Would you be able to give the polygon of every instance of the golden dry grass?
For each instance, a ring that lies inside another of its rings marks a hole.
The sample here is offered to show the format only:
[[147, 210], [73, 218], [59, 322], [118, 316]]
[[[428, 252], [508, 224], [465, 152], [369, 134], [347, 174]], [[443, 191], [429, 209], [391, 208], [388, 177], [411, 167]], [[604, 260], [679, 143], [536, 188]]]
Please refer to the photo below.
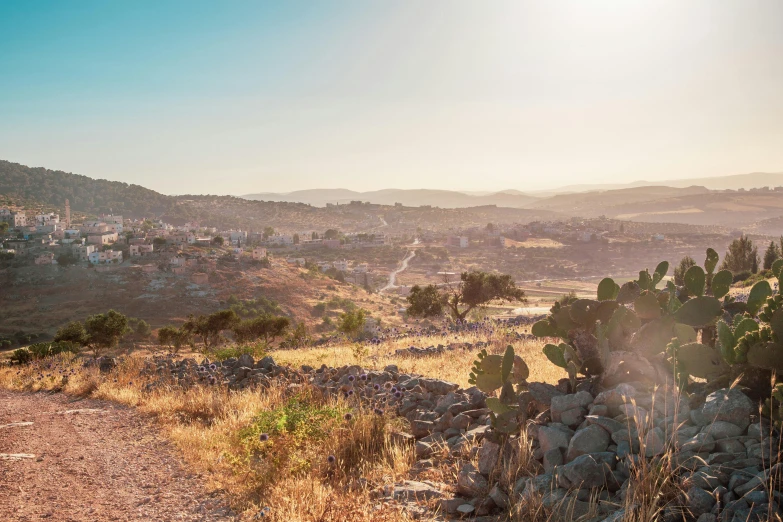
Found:
[[[4, 367], [0, 372], [0, 387], [28, 391], [51, 390], [126, 404], [156, 417], [166, 435], [178, 445], [186, 462], [209, 477], [209, 487], [227, 492], [233, 507], [248, 519], [268, 506], [268, 520], [303, 521], [380, 520], [385, 521], [408, 520], [408, 516], [392, 506], [384, 506], [371, 499], [369, 487], [354, 487], [360, 477], [372, 486], [391, 484], [404, 477], [414, 459], [412, 448], [393, 443], [391, 436], [396, 419], [353, 408], [354, 417], [350, 423], [341, 418], [325, 421], [321, 427], [328, 436], [299, 439], [283, 430], [266, 443], [272, 451], [264, 451], [259, 441], [251, 442], [240, 435], [252, 425], [260, 413], [280, 410], [295, 396], [301, 398], [308, 408], [350, 409], [346, 405], [308, 389], [290, 389], [285, 386], [272, 387], [263, 393], [247, 390], [233, 392], [221, 387], [198, 387], [188, 390], [166, 387], [143, 391], [150, 379], [141, 374], [143, 360], [132, 356], [111, 374], [101, 375], [95, 368], [83, 368], [80, 361], [69, 356], [59, 356], [46, 361], [53, 369], [46, 368], [43, 363], [35, 363], [22, 369]], [[333, 467], [326, 462], [327, 455], [336, 455], [337, 461]], [[67, 380], [61, 379], [60, 368], [68, 374]]]
[[[368, 369], [381, 369], [388, 364], [396, 364], [402, 372], [414, 373], [458, 383], [465, 388], [469, 387], [468, 381], [469, 371], [480, 349], [474, 348], [467, 350], [458, 349], [441, 354], [422, 357], [394, 355], [396, 350], [414, 345], [420, 347], [442, 344], [487, 341], [486, 335], [478, 334], [461, 334], [454, 336], [433, 336], [422, 340], [408, 339], [389, 341], [376, 346], [357, 347], [356, 345], [348, 344], [319, 348], [276, 350], [271, 354], [278, 364], [285, 364], [297, 368], [303, 365], [318, 367], [322, 364], [335, 367], [345, 365], [358, 364]], [[503, 353], [508, 344], [514, 345], [515, 353], [525, 360], [530, 370], [530, 381], [557, 383], [559, 379], [567, 377], [565, 371], [551, 364], [542, 353], [542, 341], [510, 341], [501, 334], [490, 340], [487, 351], [491, 353]]]

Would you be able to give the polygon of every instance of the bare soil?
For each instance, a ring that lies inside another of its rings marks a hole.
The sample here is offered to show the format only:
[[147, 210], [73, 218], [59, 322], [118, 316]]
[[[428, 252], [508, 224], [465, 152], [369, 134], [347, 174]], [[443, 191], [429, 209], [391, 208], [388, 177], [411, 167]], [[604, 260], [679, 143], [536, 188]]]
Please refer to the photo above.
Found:
[[219, 492], [208, 493], [203, 477], [188, 471], [174, 447], [163, 438], [150, 419], [127, 407], [102, 401], [72, 398], [61, 394], [21, 393], [0, 390], [0, 518], [4, 521], [37, 521], [42, 520], [64, 522], [101, 521], [226, 521], [235, 519]]

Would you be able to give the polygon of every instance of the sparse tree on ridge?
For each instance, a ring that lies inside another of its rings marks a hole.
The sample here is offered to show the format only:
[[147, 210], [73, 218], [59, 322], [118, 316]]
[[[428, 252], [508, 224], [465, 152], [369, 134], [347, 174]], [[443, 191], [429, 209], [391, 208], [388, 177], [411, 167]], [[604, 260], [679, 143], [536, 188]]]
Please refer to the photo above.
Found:
[[781, 253], [779, 248], [776, 242], [772, 241], [765, 252], [763, 260], [763, 268], [767, 270], [771, 269], [773, 264], [777, 259], [781, 257]]
[[734, 273], [749, 271], [755, 273], [758, 271], [758, 252], [751, 239], [747, 236], [743, 234], [739, 238], [734, 240], [729, 246], [724, 258], [722, 265], [722, 269], [727, 269]]
[[674, 271], [674, 281], [677, 286], [684, 286], [684, 276], [688, 269], [696, 265], [695, 260], [689, 256], [686, 256], [682, 258], [679, 264]]

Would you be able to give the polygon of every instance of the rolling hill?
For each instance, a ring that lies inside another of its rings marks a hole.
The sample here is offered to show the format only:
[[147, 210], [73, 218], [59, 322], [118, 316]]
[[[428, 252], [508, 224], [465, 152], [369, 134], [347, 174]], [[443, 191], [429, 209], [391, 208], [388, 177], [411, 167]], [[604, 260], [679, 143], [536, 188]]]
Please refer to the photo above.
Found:
[[383, 205], [391, 205], [399, 203], [405, 206], [418, 206], [427, 205], [443, 208], [459, 208], [492, 205], [515, 208], [524, 208], [538, 199], [517, 191], [507, 191], [478, 195], [457, 191], [422, 189], [405, 190], [399, 189], [387, 189], [364, 192], [358, 192], [345, 189], [314, 189], [297, 191], [286, 193], [262, 193], [243, 195], [245, 199], [268, 201], [285, 201], [305, 203], [317, 206], [324, 206], [328, 203], [335, 204], [345, 204], [355, 200]]

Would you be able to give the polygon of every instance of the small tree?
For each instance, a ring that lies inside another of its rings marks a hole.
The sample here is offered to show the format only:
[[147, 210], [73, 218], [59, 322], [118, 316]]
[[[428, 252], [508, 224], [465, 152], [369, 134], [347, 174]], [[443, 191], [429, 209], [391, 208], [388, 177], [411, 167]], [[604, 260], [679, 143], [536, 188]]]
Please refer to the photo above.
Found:
[[747, 236], [743, 234], [739, 239], [735, 239], [730, 245], [724, 257], [722, 265], [722, 269], [727, 269], [734, 273], [745, 271], [750, 271], [754, 273], [758, 272], [758, 256], [757, 247], [754, 246], [752, 240]]
[[113, 310], [110, 310], [104, 314], [96, 314], [87, 318], [85, 322], [85, 329], [89, 337], [89, 344], [96, 358], [103, 349], [109, 349], [115, 346], [119, 341], [128, 331], [128, 318], [124, 315]]
[[58, 265], [62, 266], [66, 266], [75, 265], [80, 260], [70, 252], [66, 252], [61, 254], [56, 258]]
[[224, 243], [224, 238], [221, 236], [217, 236], [213, 238], [212, 243], [217, 246], [222, 246]]
[[334, 229], [329, 229], [327, 230], [326, 230], [323, 237], [328, 240], [332, 239], [336, 239], [340, 236], [338, 230]]
[[684, 256], [686, 257], [682, 258], [679, 264], [674, 271], [674, 281], [677, 286], [684, 286], [684, 276], [689, 268], [696, 265], [695, 260], [689, 256]]
[[420, 317], [424, 318], [442, 316], [444, 309], [444, 296], [435, 285], [430, 285], [423, 287], [416, 285], [411, 288], [410, 294], [406, 298], [409, 305], [406, 312], [413, 317]]
[[776, 242], [772, 241], [769, 246], [765, 252], [763, 260], [763, 268], [766, 270], [770, 270], [773, 264], [777, 259], [781, 257], [781, 253], [779, 248]]
[[173, 326], [167, 326], [162, 328], [158, 332], [158, 343], [163, 346], [168, 346], [175, 354], [179, 352], [181, 348], [187, 344], [190, 344], [192, 337], [191, 332], [183, 328], [177, 328]]
[[526, 297], [524, 291], [516, 287], [514, 282], [510, 275], [504, 274], [493, 274], [477, 271], [461, 273], [459, 283], [453, 284], [447, 280], [443, 288], [439, 289], [433, 285], [420, 291], [415, 301], [416, 306], [407, 308], [408, 313], [413, 316], [417, 316], [416, 313], [423, 313], [437, 309], [433, 303], [433, 294], [440, 291], [443, 304], [455, 320], [463, 320], [475, 308], [483, 306], [494, 300], [518, 302], [526, 302]]
[[248, 342], [263, 338], [265, 343], [268, 344], [284, 334], [290, 326], [290, 319], [282, 316], [274, 316], [269, 314], [265, 314], [258, 317], [237, 323], [233, 328], [234, 335], [238, 342]]
[[78, 321], [74, 321], [60, 328], [57, 332], [54, 338], [54, 342], [70, 342], [80, 346], [81, 347], [86, 347], [89, 343], [89, 336], [85, 328], [84, 324]]
[[201, 337], [205, 347], [207, 350], [215, 346], [220, 343], [221, 333], [225, 330], [232, 329], [240, 320], [238, 316], [234, 310], [226, 309], [212, 314], [208, 316], [200, 316], [196, 319], [188, 319], [192, 324], [186, 323], [183, 327], [188, 330]]
[[167, 243], [166, 239], [165, 239], [161, 237], [155, 237], [152, 242], [153, 246], [153, 248], [158, 249], [163, 246]]
[[146, 321], [139, 319], [136, 323], [134, 327], [134, 332], [139, 338], [144, 339], [149, 338], [152, 332], [150, 325]]
[[337, 330], [352, 337], [357, 337], [364, 329], [368, 315], [366, 311], [360, 308], [344, 312], [340, 315]]

